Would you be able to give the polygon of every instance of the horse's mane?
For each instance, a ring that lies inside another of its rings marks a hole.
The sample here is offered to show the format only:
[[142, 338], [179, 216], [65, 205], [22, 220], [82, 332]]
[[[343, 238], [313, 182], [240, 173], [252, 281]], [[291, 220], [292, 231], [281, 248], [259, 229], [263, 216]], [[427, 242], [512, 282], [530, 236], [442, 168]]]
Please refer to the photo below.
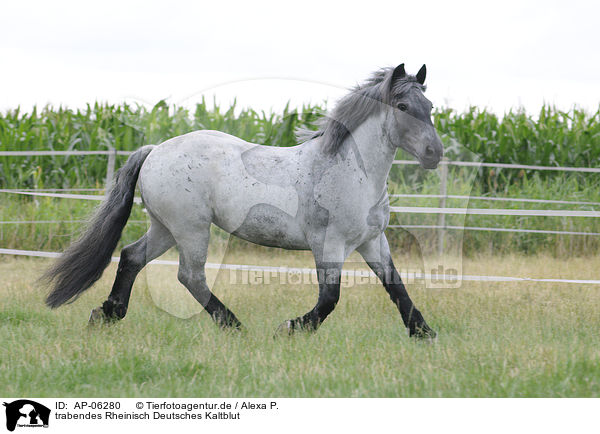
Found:
[[386, 67], [375, 72], [362, 84], [356, 86], [346, 95], [340, 99], [332, 110], [317, 122], [318, 130], [298, 129], [297, 134], [298, 141], [306, 141], [319, 137], [323, 138], [323, 146], [326, 153], [334, 154], [338, 152], [347, 136], [370, 116], [380, 110], [383, 104], [390, 104], [392, 95], [403, 93], [416, 86], [424, 91], [426, 87], [418, 82], [415, 76], [407, 75], [393, 83], [393, 90], [391, 81], [394, 68]]

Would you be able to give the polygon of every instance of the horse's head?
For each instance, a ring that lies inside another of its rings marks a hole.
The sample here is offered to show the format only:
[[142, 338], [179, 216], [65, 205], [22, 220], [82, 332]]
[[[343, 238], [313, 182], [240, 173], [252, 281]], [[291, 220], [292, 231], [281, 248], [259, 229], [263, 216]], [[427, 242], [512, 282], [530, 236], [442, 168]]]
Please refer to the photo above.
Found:
[[417, 158], [423, 168], [430, 169], [436, 168], [443, 155], [443, 145], [433, 125], [431, 118], [432, 103], [423, 95], [426, 69], [424, 64], [415, 77], [407, 75], [403, 63], [394, 69], [385, 86], [388, 94], [386, 100], [388, 112], [386, 116], [386, 128], [389, 139], [393, 146], [402, 148]]

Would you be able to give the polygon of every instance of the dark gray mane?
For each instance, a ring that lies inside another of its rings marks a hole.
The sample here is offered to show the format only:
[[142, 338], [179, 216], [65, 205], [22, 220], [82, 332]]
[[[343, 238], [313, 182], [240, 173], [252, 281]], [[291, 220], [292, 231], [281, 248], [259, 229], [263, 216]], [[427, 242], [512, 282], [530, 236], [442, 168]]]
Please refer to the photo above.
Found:
[[407, 75], [391, 84], [394, 68], [386, 67], [375, 72], [362, 84], [355, 87], [345, 96], [339, 100], [333, 110], [320, 120], [316, 131], [308, 130], [298, 130], [297, 135], [299, 140], [304, 141], [323, 136], [323, 146], [326, 153], [335, 154], [340, 150], [342, 144], [347, 136], [370, 116], [381, 110], [382, 104], [391, 104], [393, 95], [403, 94], [413, 87], [418, 87], [424, 91], [425, 87], [418, 82], [415, 76]]

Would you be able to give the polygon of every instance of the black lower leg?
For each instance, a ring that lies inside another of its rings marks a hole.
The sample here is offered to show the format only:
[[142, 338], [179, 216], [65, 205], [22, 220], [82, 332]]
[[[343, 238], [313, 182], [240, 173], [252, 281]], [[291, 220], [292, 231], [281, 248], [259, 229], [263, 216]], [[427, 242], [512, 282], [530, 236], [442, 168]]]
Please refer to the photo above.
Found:
[[391, 299], [397, 307], [401, 315], [404, 324], [407, 328], [410, 336], [424, 337], [429, 336], [434, 337], [435, 333], [426, 323], [420, 311], [415, 306], [409, 296], [404, 285], [400, 279], [400, 277], [396, 270], [391, 274], [396, 274], [399, 281], [399, 283], [393, 283], [385, 285], [385, 287]]
[[288, 330], [294, 330], [299, 329], [313, 331], [317, 329], [326, 318], [334, 309], [339, 299], [340, 291], [341, 264], [333, 263], [321, 264], [317, 266], [317, 272], [319, 284], [319, 294], [317, 302], [314, 308], [303, 316], [288, 321], [287, 326]]
[[110, 294], [107, 300], [103, 303], [102, 308], [105, 318], [113, 320], [118, 320], [124, 318], [127, 312], [130, 297], [133, 284], [137, 275], [141, 269], [140, 265], [135, 263], [130, 259], [125, 251], [123, 251], [119, 264], [117, 275]]
[[204, 268], [205, 264], [204, 261], [200, 262], [194, 261], [186, 261], [186, 258], [193, 257], [190, 253], [186, 254], [185, 250], [180, 253], [180, 267], [178, 275], [179, 281], [187, 288], [190, 293], [203, 307], [208, 314], [212, 317], [216, 324], [223, 328], [229, 328], [242, 329], [242, 324], [236, 317], [210, 290], [206, 282], [206, 277]]
[[391, 261], [384, 266], [381, 264], [369, 264], [381, 280], [392, 301], [397, 307], [401, 315], [404, 325], [408, 330], [410, 336], [421, 337], [435, 337], [436, 333], [427, 325], [421, 313], [415, 306], [410, 298], [398, 272]]

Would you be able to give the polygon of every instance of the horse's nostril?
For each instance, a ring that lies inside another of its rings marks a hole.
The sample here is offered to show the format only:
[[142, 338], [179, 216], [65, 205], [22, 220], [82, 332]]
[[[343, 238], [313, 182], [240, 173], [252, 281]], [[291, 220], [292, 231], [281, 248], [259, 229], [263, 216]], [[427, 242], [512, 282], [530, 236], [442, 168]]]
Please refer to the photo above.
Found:
[[434, 150], [433, 147], [429, 146], [427, 146], [425, 152], [426, 150], [426, 155], [429, 156], [433, 155], [434, 154]]

